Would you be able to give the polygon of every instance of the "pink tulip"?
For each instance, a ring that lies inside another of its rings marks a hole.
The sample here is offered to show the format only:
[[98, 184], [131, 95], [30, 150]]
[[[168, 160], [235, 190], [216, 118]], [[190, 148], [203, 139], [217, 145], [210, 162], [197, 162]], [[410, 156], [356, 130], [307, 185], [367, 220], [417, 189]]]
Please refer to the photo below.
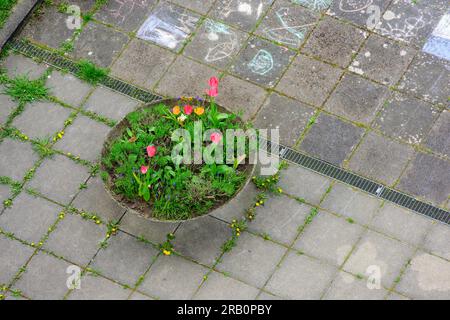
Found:
[[190, 115], [193, 111], [193, 107], [190, 105], [185, 105], [184, 108], [184, 112], [186, 115]]
[[215, 132], [210, 135], [210, 139], [213, 143], [217, 144], [221, 141], [222, 137], [223, 136], [219, 133]]
[[210, 89], [216, 88], [218, 87], [219, 81], [217, 77], [211, 77], [209, 80], [209, 86], [212, 88]]
[[156, 152], [156, 147], [152, 145], [151, 146], [147, 146], [146, 150], [148, 155], [150, 158], [154, 156], [155, 156]]
[[141, 166], [141, 168], [140, 169], [142, 174], [146, 174], [149, 168], [148, 166]]
[[216, 88], [212, 88], [208, 90], [207, 91], [207, 95], [209, 95], [211, 97], [216, 97], [218, 95], [218, 91], [217, 86]]

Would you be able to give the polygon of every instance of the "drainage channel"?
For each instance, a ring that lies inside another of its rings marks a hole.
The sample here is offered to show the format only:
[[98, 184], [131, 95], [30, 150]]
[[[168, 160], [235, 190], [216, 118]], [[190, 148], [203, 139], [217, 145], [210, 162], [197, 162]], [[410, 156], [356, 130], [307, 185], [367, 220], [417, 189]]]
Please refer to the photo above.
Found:
[[[450, 225], [450, 212], [383, 185], [343, 169], [328, 162], [302, 153], [291, 148], [268, 141], [260, 137], [260, 147], [269, 153], [278, 153], [281, 159], [285, 160], [346, 184], [372, 195], [396, 204], [433, 219]], [[74, 74], [78, 73], [78, 68], [76, 63], [56, 53], [44, 49], [26, 41], [20, 40], [11, 40], [9, 43], [12, 49], [22, 54], [33, 58], [37, 58], [48, 64], [60, 69], [66, 70]], [[162, 97], [110, 76], [106, 76], [100, 83], [101, 85], [146, 103], [154, 102], [161, 99]]]

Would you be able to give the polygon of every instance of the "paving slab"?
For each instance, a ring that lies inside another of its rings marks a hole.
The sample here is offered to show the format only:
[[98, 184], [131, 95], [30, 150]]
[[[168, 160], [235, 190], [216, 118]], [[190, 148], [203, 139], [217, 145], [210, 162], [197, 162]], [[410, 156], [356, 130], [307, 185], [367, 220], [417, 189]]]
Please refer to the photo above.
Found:
[[82, 13], [83, 12], [87, 12], [92, 9], [93, 5], [95, 4], [95, 0], [52, 0], [53, 4], [58, 7], [59, 5], [64, 4], [72, 5], [80, 7]]
[[337, 165], [341, 165], [344, 160], [348, 157], [357, 145], [361, 138], [364, 132], [364, 129], [343, 121], [333, 116], [322, 113], [317, 119], [315, 124], [311, 128], [304, 139], [301, 143], [300, 148], [301, 149], [312, 155]]
[[362, 142], [349, 162], [349, 168], [354, 171], [388, 185], [392, 185], [401, 175], [409, 160], [413, 156], [414, 152], [413, 147], [393, 141], [372, 132], [369, 132]]
[[281, 300], [283, 299], [279, 297], [272, 294], [266, 292], [262, 292], [258, 297], [257, 300]]
[[11, 187], [8, 185], [0, 184], [0, 204], [3, 204], [4, 201], [10, 198], [11, 194]]
[[0, 284], [7, 284], [11, 282], [19, 270], [28, 260], [32, 256], [34, 249], [28, 246], [22, 244], [18, 241], [9, 239], [0, 234], [0, 246], [2, 249], [0, 252]]
[[299, 4], [308, 8], [315, 11], [319, 11], [318, 12], [326, 10], [331, 4], [333, 0], [291, 0], [295, 3]]
[[153, 300], [153, 299], [136, 291], [131, 295], [132, 296], [128, 299], [131, 300], [145, 300], [143, 301]]
[[423, 245], [424, 248], [432, 253], [445, 259], [450, 260], [450, 246], [448, 240], [450, 236], [450, 229], [447, 225], [439, 223], [435, 223], [435, 224], [427, 235], [425, 241]]
[[11, 78], [15, 78], [19, 76], [25, 76], [29, 79], [33, 80], [37, 79], [42, 76], [47, 69], [48, 69], [48, 65], [42, 63], [38, 63], [29, 58], [21, 55], [15, 54], [10, 54], [4, 61], [1, 66], [6, 69], [7, 75]]
[[79, 107], [86, 97], [91, 90], [91, 86], [70, 74], [65, 74], [57, 71], [53, 71], [46, 82], [46, 86], [50, 88], [50, 93], [55, 96], [60, 100], [67, 104], [71, 105], [73, 107]]
[[365, 27], [371, 29], [375, 27], [374, 15], [374, 11], [373, 7], [376, 7], [380, 13], [384, 13], [391, 0], [376, 0], [370, 1], [366, 0], [362, 1], [344, 0], [335, 0], [331, 5], [326, 14], [349, 21], [362, 27]]
[[444, 110], [441, 114], [438, 119], [435, 123], [424, 144], [435, 152], [443, 154], [450, 158], [450, 139], [447, 138], [450, 136], [450, 110]]
[[132, 291], [116, 283], [102, 277], [88, 273], [80, 279], [80, 289], [74, 289], [69, 295], [67, 299], [70, 300], [126, 300]]
[[403, 295], [401, 295], [395, 292], [391, 291], [389, 295], [387, 296], [386, 300], [397, 300], [404, 301], [411, 300], [411, 299]]
[[170, 1], [184, 7], [202, 14], [206, 14], [211, 8], [215, 1], [216, 0], [172, 0]]
[[6, 231], [14, 233], [16, 237], [24, 241], [37, 244], [47, 232], [49, 227], [51, 227], [55, 222], [62, 207], [41, 198], [33, 196], [23, 191], [19, 196], [15, 198], [12, 206], [6, 209], [0, 217], [0, 227]]
[[0, 86], [0, 125], [4, 125], [7, 121], [9, 116], [18, 105], [18, 103], [13, 101], [11, 97], [9, 95], [3, 94], [3, 93], [5, 89], [3, 86]]
[[450, 193], [450, 184], [447, 182], [450, 181], [450, 163], [447, 161], [428, 154], [418, 153], [412, 161], [403, 175], [398, 186], [400, 189], [417, 196], [426, 198], [438, 204], [444, 203], [447, 200]]
[[0, 163], [2, 164], [0, 168], [0, 176], [9, 177], [16, 181], [22, 181], [22, 180], [29, 169], [31, 169], [39, 158], [39, 156], [34, 152], [31, 144], [7, 138], [0, 143]]

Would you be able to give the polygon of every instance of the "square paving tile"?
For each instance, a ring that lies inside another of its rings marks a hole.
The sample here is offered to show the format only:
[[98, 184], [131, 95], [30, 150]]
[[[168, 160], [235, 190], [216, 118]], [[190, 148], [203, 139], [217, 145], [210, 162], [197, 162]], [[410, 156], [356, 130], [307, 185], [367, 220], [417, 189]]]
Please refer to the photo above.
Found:
[[369, 223], [381, 204], [380, 200], [367, 194], [363, 193], [344, 184], [336, 183], [332, 188], [330, 192], [321, 204], [321, 207], [343, 216], [348, 217], [361, 224], [365, 225]]
[[371, 223], [370, 227], [382, 233], [417, 246], [422, 243], [427, 232], [429, 231], [432, 224], [432, 220], [424, 217], [414, 212], [401, 208], [390, 203], [386, 203]]
[[53, 200], [63, 204], [69, 203], [79, 190], [80, 184], [85, 182], [89, 176], [89, 172], [87, 167], [78, 164], [66, 157], [61, 155], [55, 155], [54, 157], [45, 160], [37, 170], [31, 182], [26, 186], [39, 191], [39, 192]]
[[392, 0], [376, 0], [370, 1], [366, 0], [362, 1], [346, 0], [337, 0], [332, 3], [330, 8], [327, 13], [330, 15], [345, 19], [350, 21], [360, 26], [370, 28], [374, 28], [373, 21], [373, 10], [369, 9], [370, 6], [378, 7], [381, 13], [383, 13]]
[[99, 276], [88, 274], [80, 278], [80, 289], [76, 289], [72, 291], [70, 295], [68, 296], [68, 300], [126, 300], [132, 291], [116, 283]]
[[354, 274], [367, 277], [372, 274], [372, 268], [376, 267], [379, 268], [381, 277], [381, 285], [388, 288], [392, 285], [396, 277], [400, 275], [400, 272], [414, 252], [413, 247], [371, 231], [368, 231], [361, 240], [344, 265], [344, 269]]
[[313, 31], [302, 51], [305, 53], [315, 56], [327, 62], [335, 64], [345, 68], [351, 61], [353, 56], [357, 51], [364, 40], [367, 36], [365, 31], [354, 27], [348, 24], [343, 23], [335, 19], [326, 16]]
[[5, 88], [2, 86], [0, 86], [0, 125], [1, 125], [5, 124], [8, 119], [9, 116], [18, 105], [18, 103], [13, 101], [9, 95], [3, 94]]
[[311, 209], [308, 205], [301, 204], [296, 200], [283, 196], [280, 196], [271, 198], [265, 202], [264, 206], [258, 208], [256, 214], [255, 220], [248, 226], [250, 231], [263, 235], [268, 235], [273, 240], [284, 244], [290, 246], [295, 239], [298, 233], [298, 229], [304, 222]]
[[158, 253], [158, 251], [151, 245], [139, 241], [135, 238], [120, 231], [118, 234], [110, 238], [107, 247], [99, 252], [91, 265], [93, 269], [98, 271], [103, 275], [124, 284], [131, 285], [133, 286], [141, 275], [147, 270]]
[[404, 95], [405, 94], [394, 93], [386, 103], [374, 124], [374, 128], [381, 130], [385, 134], [393, 138], [400, 138], [412, 144], [419, 144], [426, 136], [435, 121], [439, 116], [439, 110], [426, 102]]
[[64, 136], [53, 146], [57, 149], [65, 152], [65, 153], [69, 152], [85, 160], [96, 161], [100, 156], [104, 141], [111, 128], [108, 126], [85, 116], [78, 116], [71, 125], [66, 128]]
[[38, 300], [61, 300], [68, 289], [66, 283], [70, 274], [66, 272], [70, 264], [62, 260], [41, 252], [33, 257], [27, 267], [26, 271], [14, 285], [26, 296]]
[[325, 105], [325, 108], [331, 112], [359, 123], [369, 124], [374, 118], [377, 111], [382, 105], [387, 95], [388, 90], [384, 86], [374, 83], [355, 74], [348, 73], [343, 78]]
[[87, 100], [85, 104], [85, 108], [98, 114], [117, 121], [121, 120], [130, 112], [137, 108], [141, 102], [137, 100], [132, 99], [127, 96], [120, 94], [106, 88], [102, 87], [97, 87]]
[[157, 1], [155, 0], [124, 1], [116, 0], [112, 0], [106, 2], [94, 16], [97, 19], [108, 24], [113, 25], [128, 32], [131, 32], [136, 30], [147, 16]]
[[224, 70], [235, 57], [244, 44], [249, 35], [243, 32], [211, 19], [207, 18], [184, 50], [184, 54], [197, 60]]
[[450, 164], [449, 162], [427, 154], [418, 153], [414, 160], [410, 164], [401, 179], [398, 187], [402, 190], [417, 196], [424, 197], [438, 204], [440, 204], [446, 201], [450, 193], [450, 184], [447, 182], [450, 181]]
[[161, 77], [175, 58], [174, 54], [168, 51], [138, 39], [133, 39], [116, 61], [112, 67], [112, 75], [116, 76], [120, 78], [147, 89], [152, 88]]
[[356, 58], [353, 60], [351, 70], [363, 74], [371, 79], [387, 85], [393, 85], [398, 81], [412, 60], [416, 52], [416, 50], [399, 43], [374, 34], [372, 34], [367, 41]]
[[254, 122], [255, 127], [262, 129], [279, 129], [280, 143], [287, 146], [293, 146], [299, 138], [314, 113], [314, 110], [301, 102], [273, 93], [266, 100]]
[[98, 225], [92, 221], [86, 220], [78, 215], [66, 214], [63, 220], [59, 222], [55, 230], [50, 234], [49, 238], [45, 244], [44, 248], [77, 264], [83, 266], [88, 264], [100, 247], [100, 243], [105, 237], [107, 231], [105, 225]]
[[287, 48], [275, 45], [267, 41], [254, 37], [250, 39], [247, 47], [241, 51], [233, 64], [230, 68], [230, 72], [235, 74], [246, 80], [260, 84], [267, 87], [273, 87], [278, 81], [286, 68], [296, 53], [287, 49]]
[[316, 257], [333, 265], [340, 266], [351, 251], [364, 230], [363, 227], [356, 224], [347, 222], [345, 219], [320, 211], [318, 215], [313, 220], [306, 228], [294, 245], [295, 248], [311, 256]]
[[219, 84], [219, 95], [216, 100], [218, 104], [235, 113], [242, 112], [242, 117], [244, 120], [248, 120], [254, 116], [263, 103], [267, 93], [263, 88], [237, 78], [232, 76], [225, 76]]
[[425, 142], [425, 145], [430, 148], [434, 151], [445, 155], [450, 158], [450, 139], [447, 138], [450, 136], [450, 110], [444, 110], [441, 114], [438, 119], [434, 125]]
[[6, 69], [6, 73], [10, 78], [14, 78], [20, 76], [27, 76], [28, 78], [33, 80], [41, 77], [48, 67], [49, 66], [43, 63], [38, 63], [27, 57], [17, 54], [10, 54], [4, 61], [1, 66]]
[[450, 238], [450, 228], [446, 224], [436, 223], [426, 237], [423, 247], [433, 253], [450, 261], [450, 247], [448, 239]]
[[125, 211], [116, 203], [106, 191], [103, 181], [98, 177], [91, 177], [87, 183], [87, 188], [82, 190], [76, 197], [72, 203], [75, 208], [97, 215], [102, 218], [105, 222], [112, 221], [118, 221]]
[[218, 0], [209, 14], [214, 18], [221, 20], [228, 24], [236, 26], [245, 31], [250, 31], [254, 29], [259, 21], [262, 19], [265, 13], [270, 7], [274, 0], [249, 0], [245, 2], [242, 2], [238, 0]]
[[0, 246], [3, 250], [0, 250], [0, 284], [7, 284], [13, 279], [14, 275], [18, 272], [20, 267], [24, 265], [34, 252], [34, 249], [28, 246], [22, 244], [18, 241], [12, 240], [0, 235]]
[[128, 36], [122, 33], [116, 31], [103, 25], [91, 22], [83, 29], [81, 33], [75, 41], [73, 54], [76, 59], [87, 59], [102, 67], [108, 67], [122, 50], [124, 46], [129, 40]]
[[301, 149], [321, 159], [340, 166], [344, 160], [349, 156], [351, 152], [356, 146], [360, 140], [365, 130], [335, 117], [322, 113], [318, 118], [302, 142], [300, 146]]
[[222, 246], [226, 241], [230, 239], [232, 234], [231, 229], [228, 224], [211, 217], [206, 216], [192, 221], [184, 222], [177, 230], [175, 234], [176, 238], [173, 242], [176, 251], [183, 255], [191, 258], [202, 264], [209, 265], [213, 265], [222, 252]]
[[52, 1], [55, 6], [60, 6], [58, 5], [63, 4], [74, 5], [79, 6], [82, 12], [87, 12], [92, 9], [93, 5], [95, 4], [95, 0], [52, 0]]
[[69, 108], [65, 108], [57, 104], [49, 102], [35, 102], [26, 106], [24, 111], [20, 115], [14, 119], [12, 125], [19, 129], [23, 133], [32, 139], [47, 138], [52, 138], [59, 130], [63, 129], [65, 120], [69, 117], [72, 112]]
[[160, 256], [151, 268], [145, 279], [139, 288], [143, 292], [149, 294], [154, 297], [165, 300], [179, 299], [183, 300], [191, 298], [203, 280], [203, 276], [207, 273], [209, 269], [180, 257], [178, 256]]
[[33, 150], [31, 144], [18, 141], [7, 138], [0, 143], [0, 176], [6, 176], [11, 178], [17, 181], [22, 181], [22, 180], [29, 169], [31, 169], [39, 158], [37, 154]]
[[137, 37], [144, 40], [153, 42], [163, 47], [179, 52], [194, 31], [199, 20], [199, 15], [186, 9], [186, 8], [171, 4], [165, 1], [161, 1], [144, 23], [142, 24], [137, 32]]
[[414, 151], [412, 147], [393, 141], [372, 132], [369, 132], [349, 162], [349, 168], [363, 175], [389, 185], [391, 185], [398, 179], [409, 160], [413, 155]]
[[50, 89], [50, 93], [55, 96], [60, 100], [74, 107], [79, 107], [84, 100], [88, 93], [91, 91], [92, 87], [86, 83], [80, 80], [72, 75], [68, 74], [64, 74], [54, 70], [47, 80], [46, 84]]
[[210, 9], [213, 4], [214, 4], [215, 0], [172, 0], [170, 1], [184, 7], [202, 14], [206, 14]]
[[306, 7], [312, 10], [317, 11], [322, 11], [328, 8], [332, 2], [334, 0], [292, 0], [293, 3], [296, 3]]
[[279, 0], [281, 1], [276, 1], [258, 27], [255, 33], [265, 38], [290, 47], [295, 49], [299, 48], [315, 25], [318, 19], [318, 14], [314, 12], [287, 0]]
[[281, 264], [281, 265], [267, 284], [266, 289], [275, 294], [286, 299], [319, 299], [331, 282], [337, 270], [336, 268], [304, 255], [300, 255], [291, 251]]
[[419, 251], [412, 260], [410, 264], [402, 277], [400, 282], [396, 288], [397, 291], [414, 299], [439, 300], [448, 300], [450, 296], [450, 262], [444, 260], [438, 257]]
[[294, 61], [277, 85], [277, 90], [281, 91], [289, 96], [296, 98], [304, 102], [317, 106], [321, 106], [332, 90], [341, 75], [342, 71], [329, 65], [302, 55], [299, 55]]
[[233, 248], [230, 252], [225, 253], [221, 261], [216, 268], [224, 272], [253, 286], [261, 288], [266, 282], [275, 270], [277, 265], [287, 249], [270, 241], [267, 241], [260, 237], [247, 233], [242, 233], [237, 242], [237, 246]]
[[6, 231], [14, 233], [16, 237], [22, 240], [37, 244], [47, 232], [49, 227], [56, 221], [59, 213], [62, 209], [60, 206], [41, 198], [32, 196], [25, 192], [22, 192], [18, 197], [14, 199], [13, 206], [6, 209], [0, 217], [0, 227]]
[[[244, 283], [216, 272], [212, 272], [208, 277], [207, 281], [203, 284], [201, 288], [195, 296], [194, 299], [201, 300], [248, 300], [255, 299], [259, 291], [259, 290]], [[226, 288], [226, 290], [222, 289]]]
[[447, 61], [425, 53], [419, 53], [412, 62], [399, 84], [398, 89], [405, 90], [415, 95], [433, 103], [448, 104], [448, 89], [450, 86], [450, 63]]

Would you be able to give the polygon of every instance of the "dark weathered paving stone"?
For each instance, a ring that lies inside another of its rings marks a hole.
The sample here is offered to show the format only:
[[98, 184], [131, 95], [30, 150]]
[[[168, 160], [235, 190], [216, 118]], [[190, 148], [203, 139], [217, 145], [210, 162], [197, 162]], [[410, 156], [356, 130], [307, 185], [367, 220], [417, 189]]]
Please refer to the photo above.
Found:
[[229, 71], [249, 81], [255, 82], [264, 86], [273, 87], [279, 79], [296, 53], [285, 48], [275, 45], [267, 41], [254, 37], [249, 42], [247, 47], [241, 51]]
[[[237, 242], [237, 246], [233, 248], [230, 252], [225, 253], [220, 264], [216, 265], [216, 269], [223, 271], [235, 278], [244, 281], [253, 286], [261, 288], [267, 281], [276, 268], [277, 264], [285, 253], [287, 249], [270, 241], [267, 241], [260, 237], [247, 233], [242, 233]], [[257, 272], [249, 272], [249, 270], [257, 270]]]
[[444, 258], [450, 261], [450, 247], [448, 241], [450, 237], [450, 229], [446, 224], [436, 223], [426, 237], [425, 242], [423, 245], [424, 248], [432, 253]]
[[280, 143], [289, 146], [293, 146], [299, 138], [308, 123], [309, 119], [313, 116], [314, 110], [302, 103], [286, 97], [273, 93], [269, 97], [265, 102], [257, 116], [254, 124], [257, 128], [270, 130], [271, 129], [279, 129]]
[[435, 256], [425, 253], [419, 250], [411, 261], [409, 265], [396, 288], [397, 291], [414, 299], [439, 300], [448, 300], [450, 293], [450, 285], [449, 281], [450, 277], [450, 263], [447, 261]]
[[351, 159], [349, 164], [349, 168], [366, 176], [386, 184], [392, 185], [400, 175], [414, 152], [414, 151], [411, 147], [388, 139], [372, 132], [370, 132], [365, 138]]
[[6, 185], [0, 184], [0, 209], [4, 201], [8, 199], [11, 195], [11, 189], [9, 185]]
[[174, 54], [168, 51], [138, 39], [133, 39], [117, 60], [112, 67], [112, 75], [147, 89], [152, 88], [161, 77], [175, 58]]
[[173, 233], [178, 225], [178, 223], [159, 222], [155, 222], [144, 218], [136, 214], [131, 212], [127, 212], [121, 220], [120, 229], [137, 237], [142, 236], [146, 239], [156, 244], [162, 243], [166, 241], [166, 235], [169, 233]]
[[385, 287], [390, 287], [400, 272], [414, 252], [414, 248], [400, 242], [371, 231], [368, 231], [363, 237], [346, 262], [343, 269], [354, 274], [367, 277], [371, 275], [373, 271], [368, 267], [375, 266], [380, 267], [381, 275], [381, 285]]
[[218, 0], [214, 5], [214, 7], [209, 14], [213, 17], [221, 20], [228, 24], [236, 26], [246, 31], [250, 31], [254, 29], [257, 23], [263, 18], [264, 14], [270, 7], [274, 0], [250, 0], [246, 2], [241, 2], [237, 0]]
[[31, 144], [18, 141], [7, 138], [0, 143], [0, 176], [6, 176], [12, 178], [13, 180], [20, 181], [23, 179], [28, 170], [32, 168], [35, 163], [39, 158], [37, 154], [33, 150]]
[[158, 252], [153, 246], [139, 241], [135, 238], [122, 232], [120, 232], [111, 238], [107, 247], [98, 253], [92, 264], [92, 268], [98, 271], [103, 275], [127, 285], [134, 285], [140, 276], [148, 269]]
[[111, 0], [106, 3], [94, 16], [96, 19], [115, 26], [128, 32], [135, 31], [145, 19], [153, 7], [156, 2], [155, 0], [126, 1], [115, 0]]
[[439, 118], [434, 125], [426, 140], [425, 145], [430, 148], [434, 151], [445, 155], [450, 157], [450, 139], [448, 138], [450, 135], [450, 111], [444, 110], [441, 114]]
[[263, 102], [267, 94], [265, 90], [255, 85], [232, 76], [225, 76], [219, 85], [219, 95], [216, 100], [218, 104], [219, 104], [233, 112], [242, 112], [242, 117], [244, 120], [248, 120], [254, 116]]
[[369, 223], [373, 216], [380, 206], [381, 202], [379, 199], [375, 198], [343, 184], [337, 183], [333, 187], [329, 193], [321, 204], [321, 207], [343, 216], [348, 217], [357, 222], [364, 225]]
[[347, 73], [343, 78], [326, 103], [324, 108], [331, 112], [359, 123], [369, 124], [373, 119], [377, 111], [382, 105], [387, 95], [388, 90], [383, 86], [377, 84], [353, 74]]
[[79, 6], [82, 12], [86, 12], [90, 10], [92, 8], [96, 1], [94, 0], [53, 0], [53, 4], [57, 6], [61, 5], [59, 4], [64, 4]]
[[386, 39], [373, 33], [369, 38], [366, 43], [352, 63], [351, 67], [349, 69], [360, 74], [363, 74], [371, 79], [387, 85], [393, 85], [398, 81], [412, 60], [416, 52], [416, 50], [391, 40]]
[[448, 183], [450, 180], [450, 164], [449, 162], [427, 154], [418, 153], [414, 160], [410, 164], [401, 179], [398, 187], [403, 190], [417, 196], [424, 197], [436, 203], [440, 204], [447, 200], [450, 193], [450, 184]]
[[105, 225], [98, 225], [92, 221], [83, 219], [82, 217], [78, 215], [66, 214], [65, 218], [58, 223], [56, 230], [51, 233], [49, 238], [45, 244], [44, 248], [56, 254], [65, 258], [70, 261], [82, 266], [86, 265], [94, 256], [97, 251], [100, 247], [100, 243], [105, 237], [107, 231]]
[[82, 31], [75, 42], [73, 54], [76, 59], [87, 59], [102, 67], [108, 67], [122, 50], [122, 49], [129, 39], [127, 35], [116, 31], [112, 29], [96, 23], [89, 23]]
[[0, 250], [0, 284], [8, 284], [12, 280], [14, 276], [19, 270], [19, 268], [23, 266], [31, 256], [34, 251], [34, 249], [28, 246], [22, 244], [18, 241], [12, 240], [0, 235], [0, 246], [3, 250]]
[[428, 101], [444, 104], [448, 103], [448, 89], [450, 86], [450, 63], [446, 61], [424, 53], [419, 53], [412, 62], [399, 84], [399, 89], [407, 91]]
[[27, 187], [38, 190], [39, 192], [53, 200], [66, 204], [74, 197], [79, 190], [80, 184], [85, 182], [89, 175], [88, 168], [76, 163], [68, 158], [61, 155], [55, 155], [54, 157], [45, 160], [37, 170], [32, 180]]
[[[213, 272], [207, 276], [209, 277], [195, 296], [194, 299], [199, 300], [246, 300], [255, 299], [259, 291], [259, 290], [244, 283], [216, 272]], [[224, 287], [227, 290], [223, 290]]]
[[306, 53], [317, 57], [327, 62], [335, 64], [345, 68], [351, 61], [353, 56], [357, 51], [367, 35], [363, 30], [354, 27], [348, 24], [342, 23], [335, 19], [326, 16], [313, 31], [302, 51]]
[[335, 85], [341, 75], [342, 71], [319, 61], [300, 55], [294, 61], [282, 78], [277, 87], [278, 90], [290, 96], [297, 98], [302, 101], [317, 106], [321, 106]]
[[91, 86], [75, 77], [72, 75], [59, 73], [61, 72], [54, 71], [48, 79], [46, 84], [50, 89], [50, 93], [55, 96], [62, 101], [74, 107], [79, 107], [91, 89]]
[[170, 1], [179, 5], [202, 14], [206, 14], [208, 12], [215, 1], [216, 0], [172, 0]]
[[102, 218], [106, 222], [115, 220], [118, 221], [123, 214], [125, 210], [120, 207], [110, 196], [106, 191], [102, 180], [98, 177], [89, 178], [86, 189], [84, 189], [80, 192], [72, 203], [73, 206], [81, 210], [92, 213]]
[[248, 34], [226, 25], [208, 18], [204, 22], [200, 29], [196, 33], [192, 40], [187, 45], [184, 51], [184, 54], [207, 64], [223, 69], [234, 59], [236, 55], [245, 43], [245, 41], [249, 36]]
[[72, 111], [68, 108], [64, 108], [54, 103], [46, 102], [35, 102], [26, 106], [24, 111], [19, 116], [15, 118], [12, 124], [14, 126], [29, 137], [33, 139], [46, 138], [52, 138], [55, 133], [64, 128], [64, 121], [68, 118]]
[[340, 271], [338, 275], [327, 292], [324, 297], [325, 300], [382, 300], [387, 293], [385, 289], [381, 288], [377, 289], [371, 289], [368, 285], [368, 280], [364, 279], [359, 279], [347, 273]]
[[375, 27], [374, 20], [374, 11], [368, 8], [371, 6], [375, 6], [379, 8], [381, 13], [383, 13], [392, 0], [363, 0], [359, 1], [349, 0], [335, 0], [331, 6], [327, 13], [330, 15], [345, 19], [351, 21], [356, 24], [364, 27], [371, 28]]
[[430, 130], [434, 122], [439, 116], [439, 110], [426, 102], [401, 94], [393, 94], [389, 100], [385, 104], [373, 127], [380, 130], [385, 134], [393, 138], [400, 138], [412, 144], [420, 144]]
[[[5, 124], [8, 119], [8, 117], [12, 112], [18, 105], [18, 103], [14, 102], [11, 98], [11, 97], [5, 94], [0, 94], [0, 125], [1, 125]], [[0, 86], [0, 93], [3, 93], [5, 89], [3, 86]]]
[[281, 0], [275, 2], [265, 17], [261, 22], [256, 30], [256, 34], [273, 41], [277, 42], [295, 49], [299, 48], [310, 32], [318, 19], [318, 14], [287, 0]]
[[192, 221], [184, 222], [177, 230], [174, 244], [176, 251], [185, 256], [192, 258], [198, 262], [207, 265], [213, 265], [222, 251], [221, 247], [231, 236], [231, 229], [227, 224], [216, 219], [206, 216]]
[[99, 276], [88, 274], [80, 278], [80, 284], [81, 288], [73, 290], [69, 296], [68, 295], [68, 300], [126, 300], [132, 291], [116, 283]]
[[6, 60], [2, 63], [2, 67], [6, 69], [6, 73], [10, 78], [14, 78], [20, 76], [26, 76], [30, 79], [36, 79], [42, 76], [48, 67], [46, 64], [42, 63], [39, 64], [31, 59], [28, 58], [21, 55], [11, 54], [5, 59]]
[[312, 208], [295, 200], [284, 196], [269, 198], [265, 203], [264, 206], [257, 209], [255, 220], [248, 226], [250, 231], [263, 235], [267, 235], [273, 240], [287, 245], [291, 245], [298, 233], [298, 227], [303, 225], [306, 217]]
[[57, 149], [78, 156], [82, 159], [93, 161], [97, 160], [100, 156], [101, 151], [105, 139], [110, 130], [110, 127], [104, 124], [91, 119], [85, 116], [78, 116], [71, 125], [66, 128], [64, 136], [53, 146]]
[[32, 196], [25, 192], [22, 192], [14, 201], [13, 206], [6, 209], [4, 213], [0, 216], [0, 227], [6, 231], [13, 232], [19, 239], [33, 243], [38, 243], [40, 239], [44, 236], [48, 229], [56, 220], [62, 208], [55, 204], [44, 199]]
[[41, 252], [33, 257], [31, 261], [28, 265], [26, 271], [22, 276], [14, 285], [26, 296], [37, 300], [59, 300], [63, 298], [68, 289], [66, 284], [67, 280], [70, 275], [66, 271], [70, 264], [62, 260]]
[[413, 245], [420, 245], [423, 241], [426, 234], [429, 231], [433, 221], [411, 211], [402, 208], [386, 202], [384, 206], [375, 217], [373, 221], [370, 223], [370, 227], [375, 230], [379, 231], [384, 234], [394, 237], [399, 240], [404, 241]]
[[322, 211], [320, 211], [310, 224], [306, 228], [294, 245], [295, 248], [312, 256], [316, 257], [333, 265], [339, 266], [343, 263], [364, 230], [361, 226], [348, 222], [344, 219]]
[[[195, 96], [202, 95], [208, 87], [208, 81], [210, 77], [217, 76], [217, 71], [211, 68], [188, 59], [180, 55], [175, 62], [169, 69], [157, 86], [156, 91], [166, 96], [172, 97], [185, 96]], [[219, 85], [219, 91], [221, 88], [220, 83]]]
[[200, 265], [178, 256], [160, 256], [152, 266], [145, 279], [140, 286], [139, 289], [143, 292], [160, 299], [167, 299], [171, 300], [176, 299], [190, 299], [196, 291], [203, 279], [203, 277], [208, 271], [208, 269]]
[[311, 154], [334, 164], [340, 165], [348, 156], [359, 141], [364, 131], [363, 129], [326, 114], [321, 114], [316, 121], [301, 144], [301, 149]]
[[304, 255], [300, 255], [291, 251], [281, 264], [268, 283], [266, 289], [275, 294], [286, 299], [319, 299], [332, 280], [337, 270], [336, 268], [327, 264], [318, 261]]
[[311, 9], [311, 10], [318, 11], [322, 11], [328, 8], [332, 2], [334, 0], [292, 0], [293, 3], [296, 3]]
[[66, 23], [67, 15], [59, 12], [57, 8], [53, 6], [42, 6], [42, 13], [34, 15], [30, 22], [27, 23], [21, 33], [21, 36], [31, 39], [35, 41], [53, 48], [59, 48], [66, 40], [70, 40], [76, 29], [69, 29]]

